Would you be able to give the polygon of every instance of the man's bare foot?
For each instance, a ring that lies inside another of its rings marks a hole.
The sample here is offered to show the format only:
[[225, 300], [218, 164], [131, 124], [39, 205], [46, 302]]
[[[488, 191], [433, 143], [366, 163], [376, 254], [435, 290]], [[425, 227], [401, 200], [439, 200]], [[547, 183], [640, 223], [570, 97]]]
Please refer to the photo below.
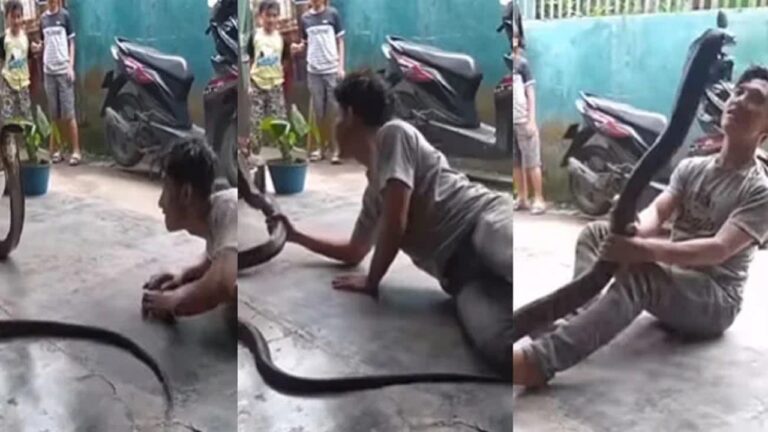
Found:
[[541, 387], [547, 383], [547, 379], [545, 378], [538, 365], [527, 357], [523, 351], [519, 349], [515, 349], [513, 353], [513, 384], [528, 387]]

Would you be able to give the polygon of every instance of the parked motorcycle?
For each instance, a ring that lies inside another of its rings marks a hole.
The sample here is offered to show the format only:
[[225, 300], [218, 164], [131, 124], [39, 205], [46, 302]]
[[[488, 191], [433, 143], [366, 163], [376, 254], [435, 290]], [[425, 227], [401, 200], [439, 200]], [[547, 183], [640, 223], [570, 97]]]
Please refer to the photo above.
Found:
[[[417, 127], [433, 145], [449, 156], [494, 159], [511, 156], [513, 135], [512, 126], [512, 84], [511, 77], [504, 78], [495, 89], [496, 128], [481, 122], [478, 115], [475, 99], [483, 77], [481, 69], [472, 57], [466, 54], [446, 51], [427, 45], [410, 41], [394, 36], [386, 36], [386, 43], [382, 45], [382, 52], [388, 63], [386, 68], [380, 72], [391, 88], [395, 101], [395, 115]], [[511, 46], [512, 8], [509, 8], [509, 17], [505, 15], [499, 30], [509, 28], [507, 32]], [[505, 65], [512, 71], [512, 53], [504, 55]]]
[[[582, 92], [575, 106], [582, 116], [582, 123], [570, 125], [564, 137], [571, 143], [561, 162], [561, 166], [568, 168], [570, 190], [577, 208], [589, 216], [600, 216], [609, 212], [616, 196], [620, 193], [637, 163], [655, 142], [666, 127], [667, 121], [665, 116]], [[711, 83], [700, 103], [696, 120], [687, 134], [686, 141], [671, 160], [650, 183], [640, 200], [639, 208], [643, 208], [665, 189], [672, 172], [679, 162], [686, 157], [715, 151], [717, 140], [712, 138], [722, 134], [720, 127], [724, 106], [732, 91], [733, 60], [723, 53], [716, 69], [711, 71]], [[722, 29], [727, 28], [727, 17], [721, 10], [718, 14], [717, 26]]]
[[227, 65], [237, 63], [237, 28], [236, 15], [221, 13], [230, 9], [229, 4], [234, 0], [220, 0], [213, 8], [211, 21], [206, 33], [212, 34], [218, 53], [212, 60], [216, 74], [208, 84], [204, 92], [207, 131], [192, 123], [187, 104], [188, 96], [195, 78], [184, 58], [163, 53], [153, 48], [135, 43], [117, 36], [111, 51], [117, 66], [106, 74], [101, 87], [108, 90], [102, 108], [102, 115], [105, 120], [106, 138], [114, 159], [120, 166], [131, 167], [139, 163], [145, 155], [156, 156], [164, 154], [172, 143], [182, 139], [200, 140], [211, 146], [219, 157], [218, 175], [226, 176], [233, 186], [236, 181], [236, 171], [234, 167], [234, 156], [236, 136], [235, 113], [237, 93], [236, 89], [237, 71], [231, 71]]

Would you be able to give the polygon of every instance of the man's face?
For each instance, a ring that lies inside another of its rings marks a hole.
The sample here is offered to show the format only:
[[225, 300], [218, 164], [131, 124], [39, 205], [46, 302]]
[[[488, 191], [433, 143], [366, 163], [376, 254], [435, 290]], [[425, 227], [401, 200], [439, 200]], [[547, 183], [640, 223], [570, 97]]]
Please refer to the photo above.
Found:
[[54, 10], [60, 7], [61, 3], [61, 0], [48, 0], [48, 4], [49, 8], [50, 9]]
[[181, 186], [171, 178], [166, 176], [163, 181], [163, 186], [161, 195], [158, 204], [164, 215], [164, 219], [166, 227], [169, 232], [175, 232], [186, 228], [185, 219], [185, 215], [189, 215], [192, 194], [191, 193], [191, 187], [187, 185]]
[[739, 138], [734, 141], [745, 142], [761, 139], [768, 131], [768, 81], [754, 79], [743, 83], [737, 86], [734, 93], [726, 104], [722, 122], [723, 131], [730, 137]]
[[319, 9], [326, 5], [326, 0], [311, 0], [310, 3], [313, 9]]

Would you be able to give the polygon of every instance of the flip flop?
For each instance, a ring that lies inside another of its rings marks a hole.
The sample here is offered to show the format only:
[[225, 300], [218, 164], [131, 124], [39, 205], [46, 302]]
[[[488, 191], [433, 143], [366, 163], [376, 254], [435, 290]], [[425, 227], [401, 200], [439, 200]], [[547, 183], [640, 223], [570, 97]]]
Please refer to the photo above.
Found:
[[58, 151], [54, 153], [51, 158], [52, 163], [56, 164], [62, 162], [63, 158], [60, 152], [58, 152]]
[[71, 166], [75, 166], [79, 165], [81, 161], [81, 157], [79, 154], [75, 153], [70, 157], [69, 164]]

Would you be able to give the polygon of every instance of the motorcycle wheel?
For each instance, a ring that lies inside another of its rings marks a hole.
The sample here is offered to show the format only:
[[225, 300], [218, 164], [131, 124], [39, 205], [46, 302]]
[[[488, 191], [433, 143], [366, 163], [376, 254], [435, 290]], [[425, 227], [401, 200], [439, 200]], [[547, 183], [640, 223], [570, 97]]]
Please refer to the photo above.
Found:
[[235, 120], [230, 120], [226, 128], [221, 133], [221, 148], [218, 155], [218, 163], [216, 176], [226, 178], [232, 188], [237, 186], [237, 136], [237, 124]]
[[[597, 217], [606, 214], [610, 209], [612, 204], [611, 200], [606, 198], [595, 185], [588, 184], [584, 181], [573, 174], [569, 174], [569, 187], [572, 196], [578, 209], [582, 212], [590, 216]], [[610, 156], [607, 150], [602, 146], [590, 143], [598, 138], [594, 135], [585, 145], [574, 154], [574, 157], [594, 172], [598, 174], [606, 173], [608, 160], [610, 160]]]
[[[122, 132], [115, 127], [105, 124], [105, 133], [107, 142], [113, 157], [116, 163], [124, 167], [133, 167], [141, 161], [143, 155], [135, 142], [125, 137]], [[141, 108], [139, 100], [134, 94], [124, 92], [119, 94], [115, 99], [114, 105], [111, 108], [117, 112], [126, 122], [133, 123], [138, 121], [138, 113]]]
[[20, 171], [20, 162], [18, 148], [18, 143], [4, 143], [6, 137], [4, 133], [0, 133], [0, 168], [1, 170], [0, 175], [4, 176], [5, 184], [0, 193], [0, 207], [5, 208], [4, 197], [6, 191], [8, 196], [10, 218], [7, 232], [0, 238], [0, 260], [6, 259], [14, 249], [18, 246], [23, 228], [25, 208], [25, 202], [21, 184]]

